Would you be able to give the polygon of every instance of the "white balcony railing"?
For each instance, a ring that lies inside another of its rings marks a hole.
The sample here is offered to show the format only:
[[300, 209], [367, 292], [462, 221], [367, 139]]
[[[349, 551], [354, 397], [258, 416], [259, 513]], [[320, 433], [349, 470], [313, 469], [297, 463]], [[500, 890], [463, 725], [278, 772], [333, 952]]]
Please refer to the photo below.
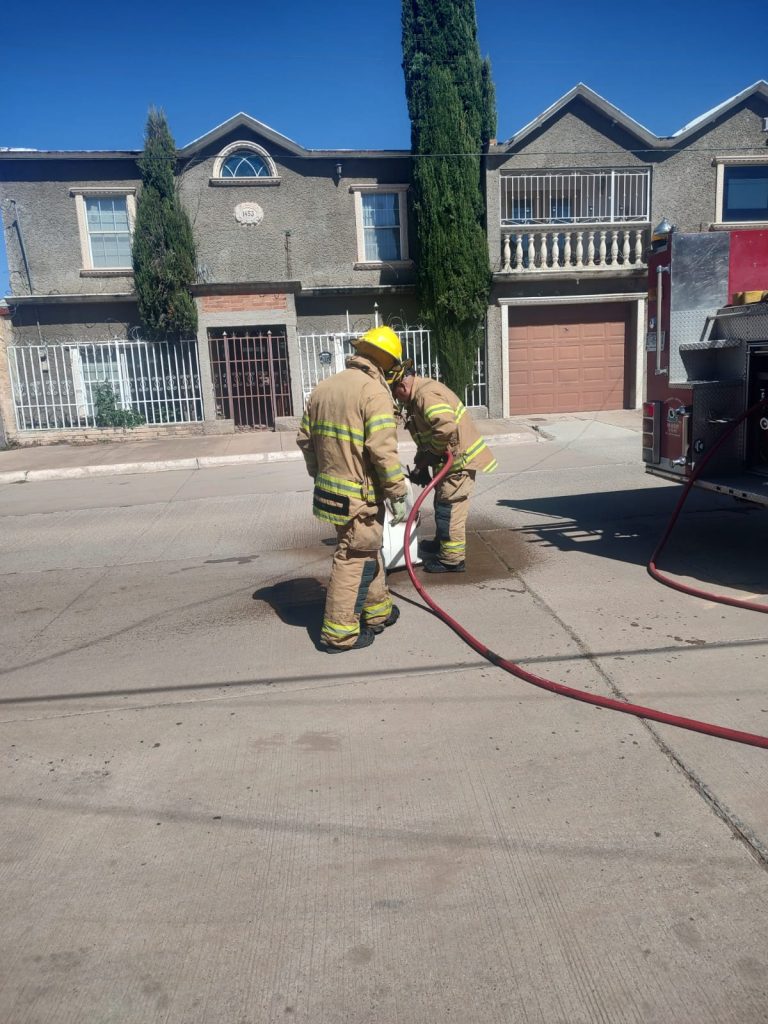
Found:
[[607, 228], [601, 225], [582, 225], [572, 228], [561, 225], [543, 225], [536, 227], [527, 226], [502, 231], [500, 269], [502, 273], [520, 274], [544, 272], [603, 272], [625, 270], [642, 270], [646, 269], [645, 252], [649, 242], [649, 227], [636, 225], [615, 226]]

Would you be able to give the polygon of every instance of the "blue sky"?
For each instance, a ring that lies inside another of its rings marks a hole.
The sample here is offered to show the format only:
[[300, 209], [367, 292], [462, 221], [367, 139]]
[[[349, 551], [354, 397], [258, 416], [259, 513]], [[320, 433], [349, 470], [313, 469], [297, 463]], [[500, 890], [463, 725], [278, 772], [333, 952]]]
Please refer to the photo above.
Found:
[[[234, 0], [214, 5], [138, 0], [126, 7], [82, 0], [74, 6], [51, 0], [15, 0], [6, 10], [3, 52], [0, 62], [0, 146], [52, 149], [140, 149], [148, 105], [163, 106], [178, 146], [182, 146], [242, 109], [307, 148], [408, 148], [410, 135], [400, 64], [400, 0], [282, 0]], [[709, 0], [669, 0], [525, 3], [508, 0], [476, 0], [481, 52], [491, 58], [497, 93], [499, 139], [507, 138], [581, 80], [657, 134], [670, 134], [690, 120], [768, 74], [762, 0], [742, 0], [729, 6]], [[4, 248], [0, 254], [0, 293], [8, 292]]]

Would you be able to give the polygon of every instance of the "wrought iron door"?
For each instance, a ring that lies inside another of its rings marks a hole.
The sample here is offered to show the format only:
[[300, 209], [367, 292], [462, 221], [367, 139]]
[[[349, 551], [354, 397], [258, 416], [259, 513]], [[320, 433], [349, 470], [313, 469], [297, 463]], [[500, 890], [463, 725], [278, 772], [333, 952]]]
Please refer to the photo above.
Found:
[[293, 416], [286, 334], [279, 330], [248, 328], [223, 328], [209, 330], [209, 343], [218, 417], [233, 419], [236, 426], [260, 429], [274, 429], [276, 418]]

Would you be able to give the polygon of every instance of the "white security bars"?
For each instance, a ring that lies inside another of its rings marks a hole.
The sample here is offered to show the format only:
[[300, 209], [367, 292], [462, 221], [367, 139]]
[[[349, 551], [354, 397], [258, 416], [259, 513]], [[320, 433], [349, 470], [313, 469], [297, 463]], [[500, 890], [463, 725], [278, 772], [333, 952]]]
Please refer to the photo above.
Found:
[[131, 425], [201, 422], [203, 415], [196, 341], [156, 342], [119, 340], [99, 343], [54, 343], [47, 345], [9, 346], [8, 357], [17, 428], [21, 431], [83, 429], [109, 425], [120, 417], [105, 415], [105, 410], [132, 412]]
[[[344, 369], [346, 356], [354, 353], [351, 341], [359, 337], [359, 333], [345, 333], [335, 333], [299, 335], [299, 342], [303, 398], [305, 402], [317, 383], [334, 373]], [[415, 371], [418, 375], [439, 378], [440, 374], [438, 360], [431, 350], [430, 331], [424, 328], [407, 328], [395, 332], [401, 338], [404, 358], [413, 359]], [[466, 389], [465, 402], [468, 407], [477, 407], [486, 405], [486, 385], [483, 347], [478, 347], [473, 385]]]
[[605, 224], [647, 222], [650, 216], [650, 169], [616, 170], [521, 173], [501, 174], [501, 226], [553, 224]]

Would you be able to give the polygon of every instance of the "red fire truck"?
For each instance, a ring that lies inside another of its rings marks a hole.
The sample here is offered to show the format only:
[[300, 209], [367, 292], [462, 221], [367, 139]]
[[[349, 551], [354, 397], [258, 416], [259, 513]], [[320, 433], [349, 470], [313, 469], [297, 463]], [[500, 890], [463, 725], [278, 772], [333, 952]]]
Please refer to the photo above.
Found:
[[646, 342], [647, 368], [647, 397], [643, 407], [643, 457], [647, 472], [675, 481], [686, 482], [700, 470], [695, 485], [763, 505], [768, 505], [768, 404], [757, 408], [731, 434], [713, 455], [712, 450], [744, 412], [768, 398], [768, 230], [737, 230], [681, 234], [664, 221], [654, 232], [649, 263], [649, 315]]

